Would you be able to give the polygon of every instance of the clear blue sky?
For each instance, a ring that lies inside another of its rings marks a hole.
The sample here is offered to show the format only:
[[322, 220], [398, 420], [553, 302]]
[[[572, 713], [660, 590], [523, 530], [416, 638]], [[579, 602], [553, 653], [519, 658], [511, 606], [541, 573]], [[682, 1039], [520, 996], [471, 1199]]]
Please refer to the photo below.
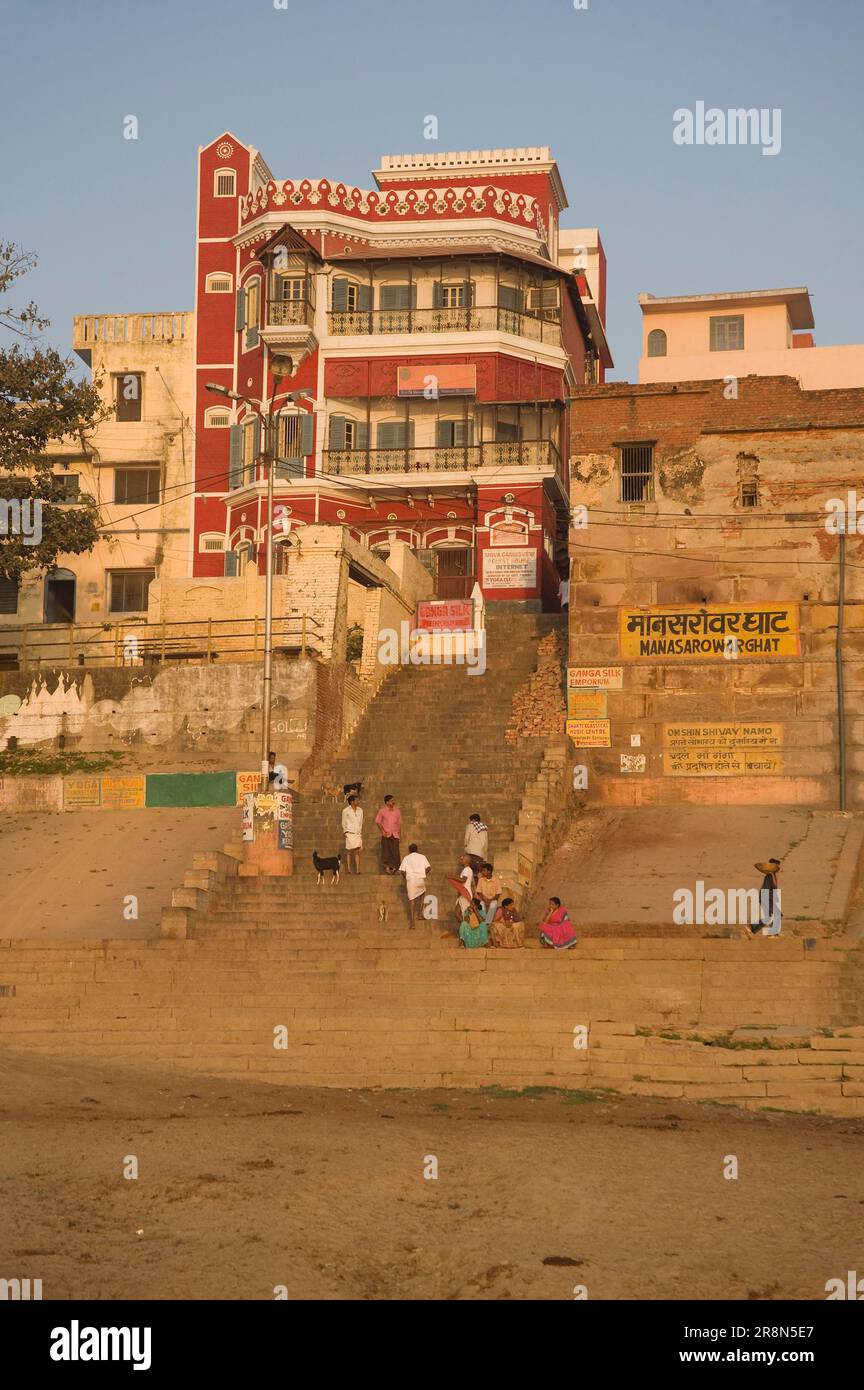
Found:
[[[68, 347], [73, 313], [192, 308], [195, 151], [226, 128], [260, 149], [277, 177], [325, 176], [366, 185], [381, 153], [548, 144], [558, 160], [570, 202], [564, 225], [599, 225], [609, 259], [608, 329], [619, 379], [635, 380], [640, 338], [639, 291], [666, 294], [807, 284], [814, 297], [817, 343], [862, 342], [864, 2], [852, 0], [589, 0], [585, 11], [565, 0], [290, 0], [283, 11], [270, 0], [0, 0], [5, 57], [0, 109], [5, 194], [0, 234], [38, 252], [41, 264], [26, 286], [52, 321], [52, 339]], [[772, 158], [751, 147], [679, 147], [672, 141], [673, 111], [701, 100], [709, 106], [782, 108], [782, 151]], [[423, 141], [425, 115], [438, 116], [440, 140]], [[139, 119], [140, 139], [123, 140], [123, 117]]]

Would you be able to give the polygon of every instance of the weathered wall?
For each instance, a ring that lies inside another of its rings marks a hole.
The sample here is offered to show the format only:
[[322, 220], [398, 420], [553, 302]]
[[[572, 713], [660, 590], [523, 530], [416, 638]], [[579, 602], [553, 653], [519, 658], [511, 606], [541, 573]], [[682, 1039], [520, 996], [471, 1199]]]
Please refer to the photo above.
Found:
[[[316, 650], [326, 660], [344, 660], [347, 630], [354, 620], [364, 620], [367, 650], [375, 650], [379, 622], [385, 626], [413, 616], [418, 598], [431, 594], [432, 580], [404, 543], [394, 543], [388, 562], [358, 543], [342, 526], [309, 525], [298, 531], [289, 555], [287, 576], [274, 576], [274, 617], [295, 619], [291, 630], [296, 640], [299, 628], [296, 620], [306, 614]], [[206, 623], [207, 617], [244, 620], [250, 627], [256, 617], [263, 628], [265, 578], [251, 565], [243, 576], [169, 580], [151, 584], [148, 623]], [[366, 587], [366, 594], [380, 594], [380, 602], [358, 595], [359, 587]], [[245, 659], [254, 659], [254, 652], [248, 651]], [[353, 582], [362, 574], [362, 585]]]
[[[794, 381], [782, 378], [741, 381], [738, 400], [724, 398], [722, 383], [661, 387], [613, 386], [583, 393], [574, 416], [573, 499], [588, 506], [588, 526], [571, 531], [570, 664], [621, 666], [623, 688], [607, 692], [611, 747], [577, 750], [577, 757], [590, 768], [590, 795], [622, 803], [657, 801], [792, 803], [830, 807], [838, 805], [838, 727], [835, 664], [839, 539], [826, 528], [826, 502], [857, 488], [864, 503], [864, 391], [801, 392]], [[622, 656], [620, 611], [629, 607], [702, 607], [783, 602], [797, 605], [801, 621], [798, 653], [734, 658]], [[664, 751], [670, 725], [773, 725], [780, 744], [758, 775], [671, 775]], [[850, 809], [864, 806], [864, 534], [848, 535], [844, 659]], [[619, 501], [618, 445], [655, 440], [655, 500], [633, 508]], [[758, 480], [759, 507], [742, 508], [738, 483], [746, 477]], [[621, 760], [644, 756], [644, 767], [625, 772]]]
[[[13, 735], [22, 746], [47, 744], [64, 735], [66, 748], [96, 751], [144, 745], [163, 752], [189, 750], [231, 753], [258, 752], [262, 671], [245, 663], [223, 665], [167, 667], [154, 673], [136, 667], [42, 671], [37, 676], [24, 672], [0, 672], [0, 747]], [[313, 745], [316, 663], [310, 659], [284, 660], [276, 658], [273, 668], [273, 739], [282, 754], [301, 762]]]

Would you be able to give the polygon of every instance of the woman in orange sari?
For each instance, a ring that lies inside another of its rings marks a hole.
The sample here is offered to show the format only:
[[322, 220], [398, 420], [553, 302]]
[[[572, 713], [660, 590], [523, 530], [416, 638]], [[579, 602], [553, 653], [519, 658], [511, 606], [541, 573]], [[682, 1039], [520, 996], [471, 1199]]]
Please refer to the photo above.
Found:
[[505, 948], [515, 948], [522, 947], [524, 940], [524, 922], [519, 916], [511, 897], [505, 897], [501, 901], [494, 918], [489, 933], [491, 946]]

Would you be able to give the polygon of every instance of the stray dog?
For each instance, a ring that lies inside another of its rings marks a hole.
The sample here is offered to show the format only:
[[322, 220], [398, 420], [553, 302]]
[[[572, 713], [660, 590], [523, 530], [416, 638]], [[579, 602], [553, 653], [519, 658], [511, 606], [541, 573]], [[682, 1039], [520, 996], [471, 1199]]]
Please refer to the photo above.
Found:
[[335, 803], [337, 802], [340, 794], [340, 788], [338, 784], [329, 785], [331, 784], [322, 783], [321, 790], [321, 803], [323, 804], [328, 798]]
[[344, 784], [342, 790], [345, 797], [347, 798], [350, 793], [358, 796], [362, 794], [363, 783], [362, 778], [361, 780], [348, 784]]
[[331, 871], [330, 885], [338, 884], [340, 880], [341, 853], [331, 857], [324, 858], [318, 855], [318, 851], [314, 849], [312, 857], [314, 866], [317, 872], [317, 887], [322, 885], [326, 871]]

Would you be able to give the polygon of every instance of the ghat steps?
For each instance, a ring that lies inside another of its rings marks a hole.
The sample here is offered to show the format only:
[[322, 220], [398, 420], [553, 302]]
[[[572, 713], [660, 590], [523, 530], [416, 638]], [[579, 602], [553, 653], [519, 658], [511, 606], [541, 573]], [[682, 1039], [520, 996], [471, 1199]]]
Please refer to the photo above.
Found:
[[[73, 1058], [110, 1058], [297, 1085], [402, 1087], [551, 1085], [572, 1088], [596, 1087], [783, 1109], [813, 1109], [832, 1114], [864, 1114], [864, 1020], [861, 1007], [864, 952], [842, 941], [767, 940], [584, 941], [574, 952], [463, 950], [435, 927], [395, 932], [386, 925], [378, 929], [274, 929], [183, 941], [0, 943], [0, 1046]], [[744, 1025], [775, 1039], [775, 1046], [729, 1047], [729, 1036]], [[274, 1048], [274, 1029], [285, 1028], [286, 1048]], [[579, 1030], [588, 1027], [588, 1047], [574, 1046]]]

